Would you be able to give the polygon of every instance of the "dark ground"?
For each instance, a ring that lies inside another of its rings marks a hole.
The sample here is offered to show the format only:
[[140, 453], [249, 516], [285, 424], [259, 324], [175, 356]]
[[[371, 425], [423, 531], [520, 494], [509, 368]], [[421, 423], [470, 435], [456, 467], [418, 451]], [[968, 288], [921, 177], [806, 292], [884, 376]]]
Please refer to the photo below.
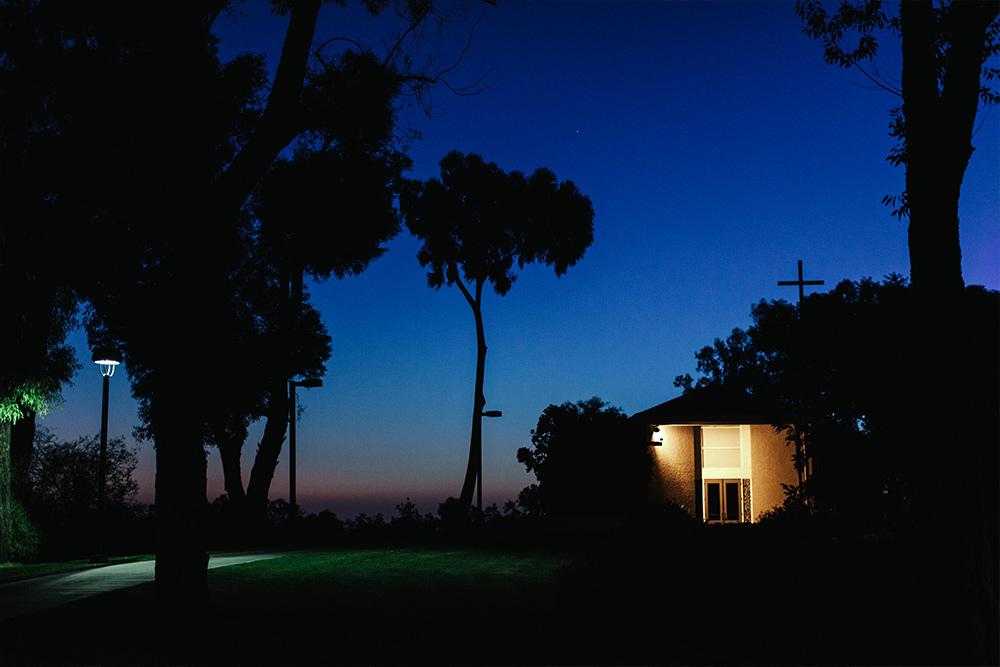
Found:
[[[158, 641], [153, 586], [140, 586], [9, 621], [0, 629], [0, 664], [260, 664], [281, 665], [327, 663], [604, 664], [955, 664], [963, 661], [952, 640], [961, 630], [961, 613], [940, 613], [904, 547], [872, 539], [792, 544], [751, 530], [702, 528], [653, 544], [620, 537], [559, 549], [348, 549], [294, 552], [285, 557], [210, 571], [212, 615], [197, 632]], [[156, 647], [168, 647], [165, 661]]]

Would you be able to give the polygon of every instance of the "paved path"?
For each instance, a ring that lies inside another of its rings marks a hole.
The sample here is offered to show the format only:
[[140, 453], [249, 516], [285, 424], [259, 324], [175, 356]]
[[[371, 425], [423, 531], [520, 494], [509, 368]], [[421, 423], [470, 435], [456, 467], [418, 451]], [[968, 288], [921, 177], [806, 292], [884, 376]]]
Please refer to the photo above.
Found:
[[[23, 580], [0, 585], [0, 621], [24, 614], [40, 611], [95, 595], [154, 581], [155, 561], [144, 561], [104, 566], [76, 572], [51, 575]], [[212, 569], [278, 557], [284, 555], [280, 553], [210, 554], [208, 568]]]

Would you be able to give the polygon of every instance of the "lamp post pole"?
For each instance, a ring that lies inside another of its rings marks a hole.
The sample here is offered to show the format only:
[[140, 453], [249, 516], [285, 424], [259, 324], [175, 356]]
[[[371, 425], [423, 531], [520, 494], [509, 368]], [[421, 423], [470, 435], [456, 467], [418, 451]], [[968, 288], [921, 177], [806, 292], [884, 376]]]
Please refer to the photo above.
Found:
[[296, 381], [289, 381], [289, 499], [293, 515], [297, 510], [296, 490]]
[[98, 471], [98, 546], [96, 558], [100, 561], [106, 560], [105, 541], [105, 514], [106, 492], [107, 444], [108, 416], [110, 374], [102, 373], [102, 404], [99, 461]]
[[296, 387], [311, 388], [317, 388], [322, 386], [322, 380], [318, 378], [307, 378], [302, 380], [289, 380], [289, 502], [293, 514], [297, 514], [296, 479]]
[[114, 373], [115, 369], [121, 362], [121, 355], [116, 351], [109, 348], [97, 348], [93, 354], [93, 362], [98, 365], [102, 375], [102, 401], [100, 443], [97, 482], [97, 550], [92, 558], [92, 562], [104, 562], [108, 559], [105, 549], [106, 521], [107, 436], [108, 428], [109, 394], [110, 380]]
[[[483, 484], [482, 467], [482, 454], [480, 454], [477, 489], [477, 509], [481, 519], [483, 510], [482, 501], [482, 488]], [[498, 410], [485, 410], [480, 413], [480, 418], [498, 418], [502, 416], [502, 411]]]

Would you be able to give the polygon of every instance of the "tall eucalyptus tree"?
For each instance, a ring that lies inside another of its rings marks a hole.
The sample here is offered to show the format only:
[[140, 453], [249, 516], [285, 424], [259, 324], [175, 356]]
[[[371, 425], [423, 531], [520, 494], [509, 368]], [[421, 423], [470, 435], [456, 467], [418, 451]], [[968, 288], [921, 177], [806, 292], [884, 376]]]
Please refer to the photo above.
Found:
[[426, 268], [429, 286], [455, 285], [472, 311], [476, 333], [476, 361], [469, 457], [459, 501], [464, 508], [470, 508], [476, 488], [482, 484], [482, 418], [486, 401], [483, 391], [487, 349], [482, 309], [484, 288], [488, 283], [500, 297], [508, 293], [517, 277], [514, 268], [536, 263], [552, 266], [558, 277], [580, 260], [593, 239], [593, 206], [571, 181], [559, 182], [552, 171], [539, 167], [529, 177], [518, 171], [506, 172], [478, 155], [450, 152], [440, 161], [440, 177], [410, 184], [401, 197], [400, 207], [410, 232], [423, 242], [416, 258]]

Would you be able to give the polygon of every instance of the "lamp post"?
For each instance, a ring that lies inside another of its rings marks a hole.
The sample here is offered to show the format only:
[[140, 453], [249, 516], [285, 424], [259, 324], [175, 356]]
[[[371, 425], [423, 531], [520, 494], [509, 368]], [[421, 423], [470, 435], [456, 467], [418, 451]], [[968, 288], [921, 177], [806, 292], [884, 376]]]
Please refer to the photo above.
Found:
[[317, 388], [322, 386], [322, 380], [318, 378], [305, 378], [307, 379], [289, 381], [289, 500], [293, 515], [297, 507], [296, 492], [296, 387], [311, 388]]
[[[477, 508], [481, 518], [483, 509], [482, 504], [482, 488], [483, 484], [482, 465], [482, 454], [480, 454], [477, 490]], [[495, 418], [502, 417], [502, 411], [498, 410], [485, 410], [480, 413], [480, 417]]]
[[121, 363], [121, 355], [111, 347], [95, 348], [92, 358], [93, 362], [98, 365], [102, 376], [102, 403], [98, 477], [97, 501], [98, 507], [97, 551], [91, 560], [95, 562], [104, 562], [108, 559], [105, 550], [105, 508], [106, 486], [107, 446], [109, 387], [110, 379], [113, 375], [117, 366]]

